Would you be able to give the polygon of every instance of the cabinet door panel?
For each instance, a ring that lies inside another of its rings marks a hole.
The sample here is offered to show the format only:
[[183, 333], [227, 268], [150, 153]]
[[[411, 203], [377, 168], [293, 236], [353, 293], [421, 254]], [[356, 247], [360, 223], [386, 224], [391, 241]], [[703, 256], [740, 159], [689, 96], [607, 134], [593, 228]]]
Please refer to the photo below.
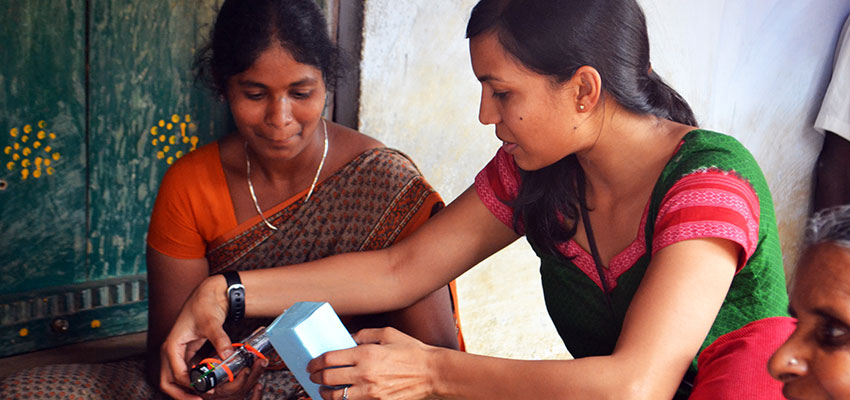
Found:
[[0, 28], [0, 110], [0, 180], [0, 250], [0, 295], [40, 287], [46, 284], [66, 284], [84, 279], [85, 191], [85, 89], [84, 9], [82, 0], [68, 2], [70, 7], [55, 7], [52, 1], [22, 1], [7, 2]]
[[0, 355], [28, 350], [38, 343], [49, 341], [48, 314], [65, 305], [57, 299], [39, 300], [40, 288], [68, 286], [84, 281], [87, 276], [85, 265], [86, 204], [85, 87], [85, 0], [70, 0], [60, 3], [48, 0], [3, 1], [0, 29], [0, 120], [0, 265]]
[[224, 131], [225, 110], [206, 90], [194, 84], [192, 69], [194, 55], [208, 33], [217, 1], [197, 0], [140, 2], [129, 0], [92, 0], [90, 50], [90, 150], [90, 189], [89, 280], [104, 279], [119, 276], [141, 275], [145, 273], [145, 239], [150, 213], [161, 177], [170, 164], [196, 147], [213, 140]]

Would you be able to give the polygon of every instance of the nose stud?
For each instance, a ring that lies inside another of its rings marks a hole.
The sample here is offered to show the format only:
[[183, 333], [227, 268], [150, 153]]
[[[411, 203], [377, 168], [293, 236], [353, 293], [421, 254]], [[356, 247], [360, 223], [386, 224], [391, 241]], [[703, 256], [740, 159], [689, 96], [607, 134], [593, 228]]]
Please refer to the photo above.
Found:
[[795, 358], [790, 358], [788, 361], [788, 365], [791, 366], [795, 366], [799, 364], [799, 360]]

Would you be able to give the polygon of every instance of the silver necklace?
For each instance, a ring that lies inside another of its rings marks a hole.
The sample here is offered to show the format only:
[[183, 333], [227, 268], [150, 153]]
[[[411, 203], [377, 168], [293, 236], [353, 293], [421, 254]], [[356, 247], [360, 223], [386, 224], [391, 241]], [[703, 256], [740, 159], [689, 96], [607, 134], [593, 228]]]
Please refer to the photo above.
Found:
[[[247, 141], [244, 145], [246, 157], [246, 171], [248, 187], [256, 210], [267, 227], [274, 231], [278, 231], [278, 228], [270, 223], [263, 214], [258, 202], [251, 179], [251, 166], [248, 151]], [[319, 165], [308, 192], [305, 198], [304, 203], [308, 201], [314, 190], [323, 167], [326, 157], [328, 149], [328, 138], [326, 121], [322, 119], [324, 134], [324, 144], [323, 153]]]

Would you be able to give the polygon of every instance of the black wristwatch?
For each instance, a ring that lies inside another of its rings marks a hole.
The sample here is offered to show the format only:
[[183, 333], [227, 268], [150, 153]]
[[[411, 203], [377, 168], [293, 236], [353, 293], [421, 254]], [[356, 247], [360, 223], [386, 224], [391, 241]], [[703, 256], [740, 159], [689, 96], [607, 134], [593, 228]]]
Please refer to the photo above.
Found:
[[225, 323], [230, 325], [240, 322], [243, 318], [245, 314], [245, 291], [238, 273], [237, 271], [227, 271], [222, 273], [226, 280], [227, 286], [226, 291], [229, 303], [228, 314]]

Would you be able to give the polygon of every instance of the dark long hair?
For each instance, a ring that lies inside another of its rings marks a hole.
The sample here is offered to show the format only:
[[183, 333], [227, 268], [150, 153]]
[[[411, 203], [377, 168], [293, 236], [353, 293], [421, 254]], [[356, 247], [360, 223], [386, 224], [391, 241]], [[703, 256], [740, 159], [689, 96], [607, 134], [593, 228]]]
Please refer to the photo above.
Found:
[[225, 94], [229, 78], [250, 68], [262, 52], [272, 45], [280, 45], [290, 52], [297, 62], [313, 66], [320, 70], [328, 91], [332, 90], [346, 68], [345, 59], [341, 51], [329, 38], [326, 21], [322, 12], [314, 0], [226, 0], [219, 10], [209, 41], [198, 53], [195, 62], [196, 76], [220, 96]]
[[[488, 32], [495, 33], [505, 50], [531, 71], [550, 77], [555, 83], [562, 83], [570, 79], [579, 67], [586, 65], [594, 67], [602, 78], [603, 96], [609, 96], [620, 105], [634, 113], [647, 114], [689, 125], [697, 125], [688, 103], [650, 68], [649, 44], [644, 14], [635, 0], [481, 0], [472, 11], [466, 33], [467, 39]], [[584, 174], [575, 155], [569, 155], [553, 164], [535, 171], [520, 171], [522, 181], [517, 198], [510, 204], [514, 209], [514, 229], [519, 231], [520, 223], [531, 241], [548, 253], [561, 255], [555, 246], [574, 237], [584, 183]]]

